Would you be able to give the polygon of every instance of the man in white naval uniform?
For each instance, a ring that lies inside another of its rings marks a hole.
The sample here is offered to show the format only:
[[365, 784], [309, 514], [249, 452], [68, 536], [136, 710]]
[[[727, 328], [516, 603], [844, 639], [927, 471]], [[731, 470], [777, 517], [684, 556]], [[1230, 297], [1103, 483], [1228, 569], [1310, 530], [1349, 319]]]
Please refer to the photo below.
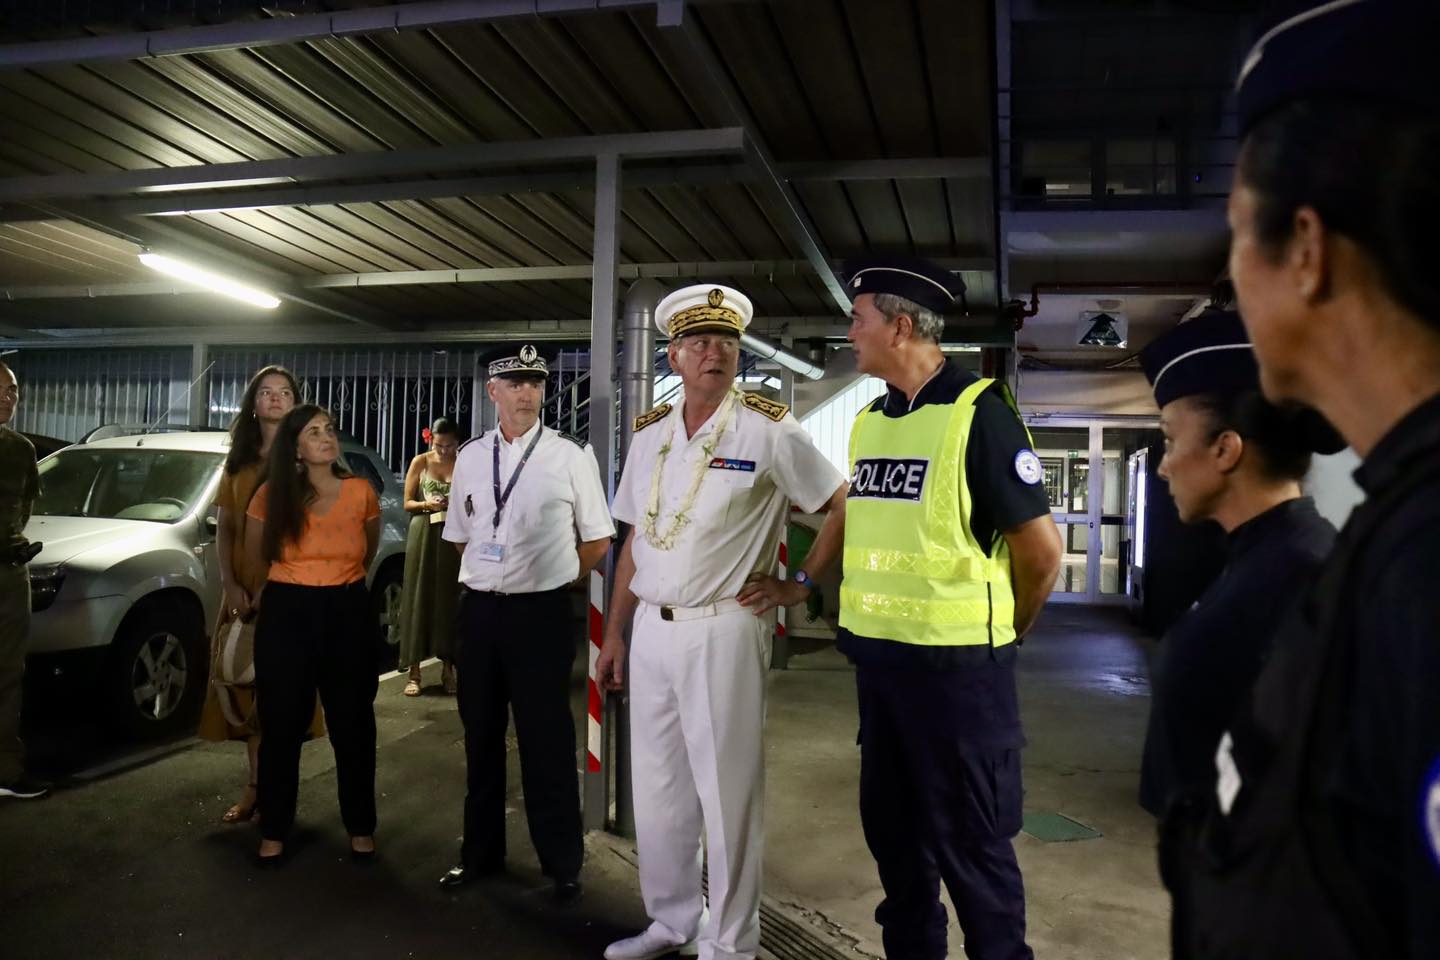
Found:
[[[678, 950], [710, 960], [753, 959], [759, 946], [759, 912], [763, 851], [763, 731], [766, 686], [776, 603], [798, 603], [810, 590], [802, 563], [795, 582], [780, 583], [773, 576], [791, 502], [809, 513], [827, 506], [843, 515], [846, 485], [841, 473], [824, 458], [784, 405], [736, 388], [740, 334], [752, 316], [749, 300], [732, 288], [702, 285], [675, 291], [657, 306], [656, 323], [670, 338], [669, 361], [684, 383], [683, 399], [640, 415], [612, 508], [613, 517], [634, 527], [619, 553], [604, 645], [596, 669], [604, 688], [616, 691], [625, 680], [625, 625], [633, 619], [629, 667], [633, 791], [642, 896], [652, 923], [644, 932], [607, 947], [607, 960], [646, 960]], [[819, 569], [837, 554], [841, 538], [828, 522], [806, 562]], [[702, 830], [708, 855], [710, 914], [706, 922], [701, 886]]]
[[574, 724], [569, 697], [570, 672], [580, 636], [566, 589], [604, 556], [614, 532], [593, 451], [579, 441], [543, 426], [539, 419], [548, 365], [528, 344], [516, 355], [491, 362], [487, 390], [499, 413], [498, 428], [463, 445], [457, 459], [442, 537], [460, 549], [462, 596], [457, 620], [457, 700], [466, 735], [467, 791], [460, 863], [441, 878], [441, 885], [452, 888], [503, 869], [505, 853], [506, 733], [509, 712], [514, 714], [528, 827], [543, 872], [553, 880], [555, 899], [567, 903], [579, 897], [583, 853]]

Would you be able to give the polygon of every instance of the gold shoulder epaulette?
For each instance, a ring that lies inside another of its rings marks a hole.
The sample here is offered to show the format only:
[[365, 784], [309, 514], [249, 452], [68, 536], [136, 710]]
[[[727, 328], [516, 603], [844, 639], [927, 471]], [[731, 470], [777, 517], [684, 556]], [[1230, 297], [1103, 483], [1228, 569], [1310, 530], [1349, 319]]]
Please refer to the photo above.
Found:
[[638, 432], [653, 423], [661, 419], [669, 413], [672, 408], [670, 404], [662, 404], [635, 418], [633, 422], [633, 432]]
[[790, 409], [788, 405], [777, 401], [771, 400], [755, 393], [747, 392], [744, 396], [742, 402], [744, 406], [761, 414], [774, 422], [780, 422]]

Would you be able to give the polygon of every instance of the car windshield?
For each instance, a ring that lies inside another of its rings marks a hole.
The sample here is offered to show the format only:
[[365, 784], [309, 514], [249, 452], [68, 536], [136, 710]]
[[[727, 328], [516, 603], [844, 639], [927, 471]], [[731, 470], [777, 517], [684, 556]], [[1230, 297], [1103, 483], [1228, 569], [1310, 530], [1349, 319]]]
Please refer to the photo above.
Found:
[[73, 516], [172, 523], [189, 514], [200, 498], [204, 496], [221, 467], [223, 455], [219, 453], [148, 449], [142, 447], [101, 449], [76, 446], [61, 451], [39, 464], [40, 492], [33, 513], [38, 516]]

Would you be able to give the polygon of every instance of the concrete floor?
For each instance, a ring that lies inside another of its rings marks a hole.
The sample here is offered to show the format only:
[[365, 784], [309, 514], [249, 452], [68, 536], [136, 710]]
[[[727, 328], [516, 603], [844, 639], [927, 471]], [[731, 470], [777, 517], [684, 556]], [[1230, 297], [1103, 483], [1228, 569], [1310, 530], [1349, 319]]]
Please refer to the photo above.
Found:
[[[243, 756], [238, 744], [177, 743], [168, 751], [110, 757], [118, 772], [76, 780], [44, 802], [0, 801], [0, 957], [127, 957], [451, 957], [598, 958], [605, 944], [645, 920], [625, 843], [591, 836], [584, 901], [567, 909], [552, 905], [528, 844], [513, 766], [509, 875], [451, 894], [434, 884], [458, 849], [464, 756], [454, 701], [432, 688], [418, 700], [401, 697], [398, 677], [383, 684], [378, 700], [381, 861], [370, 869], [349, 864], [335, 806], [333, 764], [326, 743], [305, 750], [300, 818], [293, 859], [282, 871], [258, 873], [248, 861], [258, 839], [253, 828], [216, 822], [242, 782]], [[1148, 694], [1143, 678], [1142, 642], [1119, 615], [1073, 607], [1051, 607], [1022, 653], [1021, 695], [1030, 746], [1025, 755], [1027, 810], [1059, 812], [1104, 833], [1101, 839], [1047, 845], [1023, 834], [1016, 843], [1027, 884], [1031, 944], [1040, 958], [1075, 960], [1165, 957], [1168, 905], [1154, 870], [1154, 826], [1134, 800]], [[769, 718], [767, 895], [858, 957], [882, 955], [872, 914], [881, 894], [858, 824], [854, 675], [833, 649], [797, 654], [788, 671], [774, 673]], [[963, 956], [958, 928], [951, 935], [951, 956]]]
[[[1169, 903], [1155, 867], [1155, 823], [1136, 803], [1140, 754], [1149, 702], [1143, 639], [1119, 612], [1051, 605], [1020, 653], [1020, 695], [1029, 747], [1023, 752], [1027, 812], [1061, 813], [1102, 833], [1101, 839], [1045, 844], [1023, 833], [1015, 842], [1026, 885], [1030, 945], [1042, 960], [1158, 960], [1168, 956]], [[883, 896], [860, 827], [858, 812], [858, 754], [853, 673], [844, 659], [829, 648], [791, 658], [790, 670], [772, 675], [768, 751], [768, 894], [807, 912], [863, 955], [884, 956], [872, 911]], [[950, 956], [961, 957], [963, 939], [951, 911]]]

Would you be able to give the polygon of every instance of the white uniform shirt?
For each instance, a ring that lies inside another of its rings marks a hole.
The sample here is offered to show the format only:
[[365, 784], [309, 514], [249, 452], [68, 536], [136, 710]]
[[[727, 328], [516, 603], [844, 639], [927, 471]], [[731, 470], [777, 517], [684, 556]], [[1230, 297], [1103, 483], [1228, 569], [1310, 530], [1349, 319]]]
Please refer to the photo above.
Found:
[[825, 504], [844, 480], [789, 413], [778, 422], [739, 404], [716, 448], [691, 511], [692, 521], [680, 532], [671, 550], [659, 550], [647, 540], [642, 529], [656, 460], [672, 422], [674, 429], [671, 452], [665, 461], [661, 486], [659, 533], [664, 536], [692, 480], [694, 467], [715, 425], [715, 414], [686, 440], [682, 400], [665, 416], [634, 434], [612, 508], [615, 519], [633, 525], [632, 553], [636, 569], [630, 589], [640, 599], [652, 604], [694, 607], [736, 596], [751, 572], [774, 573], [791, 502], [810, 513]]
[[[615, 529], [607, 510], [597, 462], [589, 445], [583, 447], [537, 422], [527, 433], [507, 444], [499, 428], [463, 446], [457, 456], [443, 536], [448, 541], [464, 544], [459, 581], [474, 590], [507, 593], [526, 593], [555, 589], [575, 580], [579, 574], [577, 543], [613, 537]], [[502, 511], [498, 531], [491, 522], [496, 509], [493, 482], [494, 446], [500, 446], [500, 489], [503, 493], [537, 429], [544, 432], [514, 485]], [[487, 541], [502, 545], [504, 555], [498, 562], [485, 558]]]

